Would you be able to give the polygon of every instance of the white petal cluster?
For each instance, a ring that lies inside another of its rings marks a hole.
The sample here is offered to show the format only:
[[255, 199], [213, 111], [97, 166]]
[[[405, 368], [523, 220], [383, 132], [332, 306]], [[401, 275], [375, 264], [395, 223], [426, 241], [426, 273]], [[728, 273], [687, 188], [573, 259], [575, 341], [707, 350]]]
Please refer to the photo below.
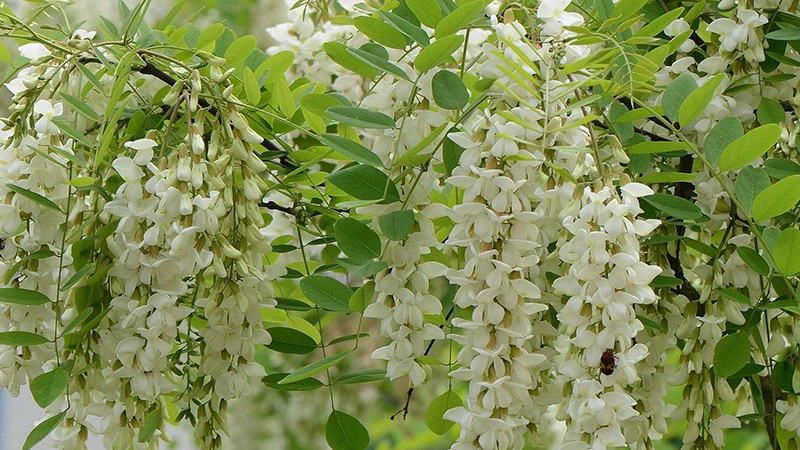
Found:
[[[649, 284], [662, 270], [640, 260], [639, 238], [648, 235], [661, 223], [657, 220], [636, 218], [641, 211], [637, 197], [653, 194], [649, 187], [634, 182], [621, 186], [619, 194], [607, 186], [595, 191], [586, 186], [580, 201], [562, 213], [562, 224], [567, 234], [558, 252], [559, 259], [564, 263], [563, 275], [553, 282], [554, 291], [569, 298], [557, 317], [567, 327], [569, 356], [559, 367], [559, 372], [568, 378], [573, 395], [561, 405], [569, 427], [562, 448], [586, 448], [601, 449], [627, 444], [623, 432], [627, 420], [638, 415], [631, 392], [640, 380], [636, 365], [649, 354], [646, 346], [633, 340], [644, 327], [636, 315], [635, 306], [654, 304], [656, 296]], [[607, 351], [613, 355], [613, 370], [601, 374], [602, 359], [609, 357]]]

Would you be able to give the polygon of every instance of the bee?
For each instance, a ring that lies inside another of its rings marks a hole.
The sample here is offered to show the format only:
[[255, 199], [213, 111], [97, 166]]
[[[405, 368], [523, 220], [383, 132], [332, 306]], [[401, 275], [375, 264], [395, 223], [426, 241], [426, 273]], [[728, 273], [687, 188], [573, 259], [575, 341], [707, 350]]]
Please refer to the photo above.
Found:
[[606, 349], [601, 356], [600, 361], [600, 372], [606, 375], [610, 375], [614, 373], [616, 362], [616, 357], [614, 353], [613, 349]]

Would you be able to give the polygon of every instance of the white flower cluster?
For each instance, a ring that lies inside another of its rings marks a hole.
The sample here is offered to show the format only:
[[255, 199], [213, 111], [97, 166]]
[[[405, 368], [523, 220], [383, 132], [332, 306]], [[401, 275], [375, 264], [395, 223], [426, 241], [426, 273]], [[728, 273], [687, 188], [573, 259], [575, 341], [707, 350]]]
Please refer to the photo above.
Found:
[[[643, 328], [634, 308], [638, 304], [646, 305], [656, 302], [656, 296], [649, 284], [661, 270], [640, 260], [638, 238], [649, 234], [661, 223], [657, 220], [635, 218], [641, 211], [637, 197], [653, 194], [651, 188], [638, 183], [628, 183], [620, 188], [620, 195], [607, 186], [595, 192], [587, 186], [580, 201], [564, 212], [562, 223], [568, 233], [567, 240], [559, 249], [559, 259], [565, 263], [565, 273], [552, 283], [555, 291], [569, 298], [558, 314], [559, 320], [567, 326], [570, 357], [559, 365], [559, 372], [569, 379], [573, 395], [563, 405], [569, 428], [562, 449], [603, 448], [627, 445], [623, 430], [627, 420], [637, 415], [636, 402], [630, 393], [639, 380], [636, 364], [647, 356], [648, 350], [646, 346], [633, 340]], [[589, 434], [591, 445], [583, 439]]]
[[[165, 408], [164, 395], [176, 394], [179, 406], [198, 419], [197, 436], [206, 448], [218, 448], [225, 427], [227, 401], [248, 393], [266, 372], [255, 360], [256, 347], [271, 340], [262, 323], [261, 309], [275, 305], [270, 277], [263, 256], [271, 250], [262, 231], [266, 224], [258, 206], [267, 186], [260, 175], [267, 169], [252, 147], [262, 141], [234, 104], [240, 102], [226, 91], [226, 100], [213, 105], [228, 120], [218, 121], [198, 97], [206, 82], [195, 70], [186, 82], [178, 82], [163, 101], [186, 111], [186, 132], [175, 147], [157, 130], [148, 131], [146, 137], [126, 142], [108, 166], [92, 167], [94, 154], [74, 151], [78, 144], [69, 136], [85, 132], [90, 143], [94, 122], [51, 100], [30, 101], [58, 87], [78, 99], [86, 89], [87, 109], [104, 110], [102, 93], [86, 88], [88, 81], [40, 43], [21, 47], [22, 55], [33, 61], [7, 86], [14, 94], [10, 120], [18, 126], [3, 131], [0, 153], [0, 239], [2, 243], [0, 274], [10, 287], [36, 291], [47, 295], [53, 303], [36, 306], [0, 304], [0, 325], [3, 331], [22, 331], [53, 339], [55, 345], [0, 346], [0, 385], [17, 394], [21, 385], [59, 366], [81, 370], [71, 376], [67, 393], [47, 407], [55, 414], [66, 410], [66, 418], [53, 435], [58, 447], [84, 449], [88, 430], [103, 435], [106, 447], [156, 448], [164, 427], [162, 418], [152, 425], [157, 429], [142, 443], [137, 437], [149, 414]], [[150, 79], [128, 101], [131, 108], [150, 101], [160, 82]], [[101, 180], [119, 178], [117, 192], [99, 194]], [[64, 326], [78, 317], [77, 331], [63, 335]], [[75, 39], [91, 39], [92, 33], [77, 33]], [[103, 76], [100, 82], [112, 84], [115, 77]], [[95, 182], [97, 190], [78, 189]], [[90, 416], [103, 419], [98, 428]], [[90, 320], [92, 328], [79, 329]], [[68, 279], [72, 288], [63, 292]]]

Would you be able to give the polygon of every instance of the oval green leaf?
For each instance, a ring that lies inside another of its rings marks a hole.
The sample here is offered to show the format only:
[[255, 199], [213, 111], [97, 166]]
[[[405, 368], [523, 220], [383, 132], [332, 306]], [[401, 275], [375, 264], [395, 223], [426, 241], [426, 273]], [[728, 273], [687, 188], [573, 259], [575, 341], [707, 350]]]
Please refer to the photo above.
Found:
[[736, 140], [744, 135], [744, 129], [739, 119], [733, 116], [727, 116], [719, 121], [712, 129], [706, 137], [704, 141], [704, 151], [709, 162], [715, 165], [718, 163], [720, 156], [726, 147]]
[[354, 311], [359, 312], [363, 312], [373, 299], [375, 288], [375, 281], [369, 281], [360, 287], [354, 292], [349, 301], [349, 308]]
[[327, 42], [323, 44], [323, 48], [327, 55], [335, 62], [346, 69], [359, 74], [368, 79], [372, 79], [377, 75], [378, 71], [346, 51], [349, 48], [345, 45], [337, 42]]
[[670, 216], [680, 219], [698, 219], [702, 216], [702, 212], [695, 204], [688, 200], [672, 195], [660, 193], [649, 195], [641, 198], [663, 213]]
[[380, 237], [369, 227], [357, 220], [350, 218], [338, 219], [334, 226], [334, 234], [341, 250], [349, 257], [358, 262], [366, 262], [374, 259], [380, 256], [381, 250], [381, 244]]
[[38, 424], [28, 435], [23, 445], [22, 450], [29, 450], [31, 449], [45, 438], [59, 425], [66, 415], [67, 411], [60, 412], [61, 413], [51, 417]]
[[391, 48], [404, 49], [407, 43], [404, 35], [390, 24], [376, 18], [365, 16], [360, 16], [353, 19], [353, 23], [359, 31], [374, 41]]
[[435, 74], [432, 80], [432, 88], [434, 100], [440, 107], [450, 110], [459, 110], [467, 104], [470, 96], [468, 91], [460, 77], [455, 73], [445, 70], [441, 70]]
[[484, 15], [485, 3], [483, 0], [474, 0], [463, 4], [446, 16], [436, 25], [434, 35], [437, 39], [452, 35], [470, 25], [476, 19]]
[[325, 430], [326, 440], [332, 450], [366, 450], [369, 444], [370, 439], [367, 429], [356, 418], [338, 410], [333, 410], [327, 421]]
[[421, 23], [430, 28], [435, 28], [441, 19], [442, 12], [440, 6], [437, 1], [427, 0], [406, 0], [406, 4], [408, 7], [419, 20]]
[[7, 187], [12, 191], [40, 205], [45, 207], [59, 212], [63, 212], [54, 202], [39, 194], [31, 191], [27, 189], [12, 183], [6, 183]]
[[40, 407], [45, 408], [54, 402], [66, 389], [69, 383], [69, 372], [59, 367], [50, 372], [43, 373], [32, 380], [30, 386], [30, 390], [33, 398]]
[[737, 139], [727, 146], [722, 153], [719, 160], [719, 166], [721, 170], [726, 171], [738, 169], [750, 163], [760, 157], [772, 147], [779, 139], [781, 135], [781, 127], [776, 124], [767, 124], [759, 127], [749, 132], [743, 136]]
[[19, 288], [0, 288], [0, 302], [5, 303], [30, 306], [50, 303], [51, 301], [47, 296], [39, 292], [31, 290]]
[[425, 415], [425, 422], [430, 430], [439, 435], [445, 434], [455, 423], [443, 418], [446, 411], [463, 405], [462, 399], [453, 391], [449, 390], [435, 399], [429, 406]]
[[337, 106], [326, 109], [325, 113], [327, 116], [344, 124], [353, 126], [359, 128], [386, 129], [394, 128], [396, 124], [394, 119], [382, 113], [356, 107], [341, 106]]
[[362, 371], [347, 373], [342, 375], [336, 380], [334, 384], [353, 384], [370, 382], [382, 380], [386, 377], [386, 371], [382, 369], [368, 369]]
[[771, 185], [770, 178], [762, 168], [757, 168], [750, 166], [745, 166], [738, 173], [735, 184], [735, 195], [745, 213], [750, 214], [754, 200], [759, 193]]
[[382, 233], [389, 239], [395, 241], [400, 241], [406, 238], [412, 230], [415, 223], [415, 216], [413, 210], [404, 210], [400, 211], [394, 211], [378, 218], [378, 220]]
[[338, 312], [350, 312], [349, 305], [349, 300], [353, 293], [351, 289], [339, 281], [329, 277], [317, 275], [311, 275], [303, 278], [300, 282], [300, 287], [302, 291], [311, 302], [325, 309]]
[[336, 354], [335, 354], [302, 367], [279, 381], [278, 384], [283, 385], [296, 382], [310, 377], [344, 360], [352, 351], [346, 351]]
[[459, 35], [452, 35], [440, 38], [427, 47], [421, 50], [414, 60], [414, 67], [421, 73], [426, 72], [437, 65], [445, 61], [461, 46], [464, 41], [464, 37]]
[[672, 152], [688, 148], [687, 144], [683, 142], [673, 142], [651, 141], [645, 141], [633, 145], [628, 148], [628, 154], [634, 155], [645, 154], [652, 154]]
[[406, 72], [399, 67], [384, 58], [364, 49], [358, 49], [348, 48], [347, 51], [349, 53], [366, 64], [380, 71], [392, 74], [399, 78], [406, 80], [410, 80]]
[[680, 125], [685, 126], [697, 119], [710, 103], [714, 96], [716, 90], [724, 78], [725, 74], [718, 74], [708, 81], [702, 86], [690, 93], [680, 105], [678, 117]]
[[317, 389], [324, 386], [323, 383], [315, 378], [306, 378], [295, 382], [283, 384], [278, 383], [289, 374], [285, 373], [275, 373], [266, 376], [261, 380], [265, 385], [273, 389], [284, 391], [309, 391]]
[[282, 327], [274, 327], [267, 330], [270, 335], [272, 340], [266, 347], [270, 349], [281, 353], [296, 354], [307, 354], [312, 352], [318, 348], [317, 343], [313, 338], [298, 330], [292, 328]]
[[754, 220], [758, 222], [772, 218], [782, 214], [788, 211], [794, 207], [800, 199], [800, 175], [793, 175], [783, 179], [761, 191], [754, 199], [752, 207], [752, 216]]
[[800, 230], [793, 228], [787, 228], [781, 232], [776, 242], [774, 252], [774, 260], [776, 268], [785, 276], [790, 276], [800, 272]]
[[722, 337], [715, 347], [713, 361], [715, 374], [720, 377], [727, 377], [734, 374], [746, 365], [750, 358], [750, 343], [746, 332], [736, 332]]
[[428, 34], [420, 27], [391, 12], [379, 10], [378, 13], [388, 24], [424, 47], [430, 45], [430, 40]]
[[23, 331], [9, 331], [5, 332], [0, 332], [0, 345], [19, 346], [28, 346], [39, 345], [49, 342], [49, 339], [37, 334]]
[[346, 193], [360, 200], [384, 200], [380, 203], [391, 203], [400, 200], [399, 193], [395, 185], [386, 174], [377, 168], [365, 165], [355, 165], [350, 167], [340, 170], [328, 176], [328, 180]]
[[379, 156], [378, 156], [369, 149], [358, 143], [346, 138], [332, 134], [321, 134], [319, 140], [323, 143], [339, 153], [356, 161], [373, 166], [382, 167], [383, 163]]

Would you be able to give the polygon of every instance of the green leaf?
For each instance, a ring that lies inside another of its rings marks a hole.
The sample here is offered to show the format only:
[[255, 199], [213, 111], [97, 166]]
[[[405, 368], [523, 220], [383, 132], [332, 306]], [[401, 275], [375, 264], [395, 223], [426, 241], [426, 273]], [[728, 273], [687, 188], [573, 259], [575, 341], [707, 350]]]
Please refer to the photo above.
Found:
[[37, 334], [23, 331], [9, 331], [5, 332], [0, 332], [0, 345], [19, 346], [28, 346], [39, 345], [49, 342], [49, 339]]
[[737, 176], [735, 184], [735, 194], [741, 205], [745, 213], [750, 214], [752, 205], [754, 200], [759, 193], [771, 185], [770, 178], [762, 168], [757, 168], [750, 166], [745, 166], [740, 171]]
[[68, 334], [70, 332], [87, 321], [94, 311], [94, 307], [88, 307], [78, 313], [72, 320], [61, 332], [62, 335]]
[[733, 375], [746, 365], [750, 358], [750, 343], [746, 332], [737, 332], [725, 336], [720, 339], [715, 348], [713, 361], [715, 374], [720, 377], [727, 377]]
[[272, 340], [266, 347], [270, 349], [281, 353], [296, 354], [307, 354], [312, 352], [317, 349], [318, 345], [313, 338], [298, 330], [292, 328], [282, 327], [274, 327], [267, 330], [271, 336]]
[[395, 241], [400, 241], [406, 238], [411, 231], [415, 223], [415, 216], [413, 210], [403, 210], [399, 211], [394, 211], [388, 214], [379, 217], [378, 221], [382, 232], [389, 239]]
[[37, 425], [28, 435], [24, 444], [23, 445], [22, 450], [29, 450], [31, 449], [49, 435], [62, 421], [66, 415], [67, 411], [64, 411], [45, 420]]
[[683, 283], [680, 279], [673, 277], [661, 275], [658, 275], [651, 281], [650, 286], [656, 288], [668, 288], [681, 285]]
[[636, 316], [642, 323], [646, 328], [648, 328], [656, 330], [661, 330], [663, 329], [662, 325], [658, 322], [647, 317], [637, 314]]
[[27, 189], [12, 183], [7, 183], [7, 187], [14, 192], [24, 197], [33, 202], [50, 209], [63, 213], [59, 207], [55, 203], [43, 196], [37, 193], [31, 191]]
[[381, 250], [381, 241], [379, 236], [369, 227], [357, 220], [350, 218], [343, 218], [336, 221], [334, 228], [334, 234], [341, 250], [348, 256], [354, 260], [363, 263], [374, 259], [380, 256]]
[[95, 122], [99, 122], [100, 119], [97, 113], [84, 101], [80, 99], [70, 95], [63, 92], [59, 92], [59, 94], [65, 102], [77, 112], [89, 119]]
[[757, 111], [757, 117], [760, 124], [783, 123], [786, 119], [786, 114], [781, 104], [776, 101], [762, 96]]
[[430, 28], [435, 28], [441, 19], [442, 12], [440, 6], [436, 1], [426, 0], [406, 0], [406, 4], [408, 7], [419, 20], [421, 23]]
[[780, 158], [771, 158], [764, 161], [764, 169], [769, 176], [778, 179], [782, 179], [792, 175], [800, 174], [800, 164], [791, 160]]
[[726, 147], [736, 140], [744, 135], [743, 127], [739, 119], [733, 116], [727, 116], [722, 119], [713, 127], [711, 131], [706, 137], [704, 141], [704, 149], [707, 158], [714, 166], [718, 163], [720, 156]]
[[332, 450], [366, 450], [370, 440], [368, 431], [356, 418], [338, 410], [333, 410], [330, 415], [327, 421], [325, 431], [326, 441]]
[[636, 179], [637, 182], [647, 184], [669, 183], [688, 182], [694, 182], [696, 177], [695, 174], [679, 172], [657, 172], [644, 175]]
[[379, 10], [378, 13], [388, 24], [424, 47], [430, 45], [430, 39], [426, 32], [418, 26], [391, 12]]
[[443, 418], [444, 413], [453, 408], [464, 405], [462, 400], [453, 390], [449, 390], [436, 398], [428, 407], [425, 414], [425, 422], [430, 430], [439, 435], [444, 435], [455, 423]]
[[339, 281], [329, 277], [317, 275], [311, 275], [303, 278], [300, 282], [300, 287], [303, 293], [315, 304], [327, 310], [339, 312], [350, 312], [349, 305], [349, 300], [353, 293], [351, 289]]
[[243, 79], [245, 91], [245, 95], [248, 103], [255, 106], [259, 105], [261, 98], [261, 92], [259, 83], [250, 67], [245, 67]]
[[702, 216], [702, 212], [695, 204], [688, 200], [672, 195], [660, 193], [656, 193], [651, 195], [642, 197], [646, 202], [665, 214], [680, 219], [698, 219]]
[[386, 377], [386, 371], [382, 369], [369, 369], [360, 371], [343, 374], [336, 380], [334, 384], [353, 384], [370, 382], [382, 380]]
[[748, 247], [737, 247], [737, 253], [744, 263], [755, 272], [763, 276], [768, 276], [770, 271], [769, 265], [757, 251]]
[[364, 49], [358, 49], [348, 48], [347, 52], [364, 63], [380, 71], [389, 73], [399, 78], [406, 80], [410, 80], [406, 72], [399, 67], [384, 58]]
[[680, 105], [678, 117], [681, 126], [685, 126], [692, 122], [699, 117], [710, 103], [714, 96], [716, 90], [723, 80], [725, 75], [721, 73], [709, 80], [702, 86], [690, 93]]
[[434, 35], [437, 39], [452, 35], [470, 25], [476, 19], [484, 15], [485, 5], [484, 0], [477, 0], [465, 3], [460, 6], [454, 11], [447, 15], [436, 25]]
[[752, 218], [757, 222], [773, 218], [786, 212], [793, 208], [800, 199], [800, 175], [793, 175], [783, 179], [768, 187], [759, 193], [753, 201], [752, 210]]
[[406, 48], [406, 38], [401, 32], [388, 23], [376, 18], [364, 16], [360, 16], [353, 19], [353, 23], [359, 31], [374, 41], [391, 48], [402, 49]]
[[355, 165], [350, 167], [340, 170], [328, 176], [328, 180], [346, 193], [360, 200], [385, 200], [380, 203], [391, 203], [400, 200], [399, 193], [395, 185], [385, 173], [374, 167], [363, 165]]
[[323, 44], [323, 48], [326, 53], [331, 59], [344, 68], [361, 75], [368, 79], [374, 78], [379, 73], [373, 67], [365, 63], [348, 52], [348, 48], [346, 45], [336, 42], [327, 42]]
[[414, 60], [414, 67], [421, 73], [426, 72], [451, 57], [452, 53], [459, 49], [464, 41], [464, 37], [460, 35], [453, 35], [439, 38], [429, 46], [421, 50]]
[[69, 371], [59, 367], [52, 371], [44, 373], [38, 376], [31, 381], [30, 388], [31, 394], [35, 401], [40, 407], [45, 408], [51, 404], [66, 390], [69, 383]]
[[666, 116], [672, 121], [678, 120], [679, 111], [681, 106], [684, 101], [691, 93], [697, 89], [697, 85], [693, 77], [689, 73], [684, 73], [671, 82], [665, 90], [662, 99], [662, 105]]
[[785, 276], [790, 276], [800, 272], [800, 230], [793, 228], [787, 228], [781, 232], [776, 242], [773, 256], [776, 268]]
[[229, 65], [234, 65], [239, 62], [244, 60], [257, 48], [257, 42], [256, 38], [250, 35], [245, 35], [232, 42], [225, 51], [224, 57]]
[[350, 298], [349, 303], [349, 308], [353, 311], [361, 313], [365, 310], [367, 306], [371, 303], [374, 296], [375, 286], [375, 281], [369, 281], [357, 289]]
[[266, 85], [272, 84], [280, 78], [284, 78], [285, 74], [294, 62], [295, 54], [288, 50], [283, 50], [267, 58], [259, 69], [263, 68], [263, 69], [268, 71], [268, 75], [264, 83]]
[[780, 126], [776, 124], [763, 125], [749, 132], [734, 141], [725, 148], [720, 157], [719, 164], [720, 170], [727, 171], [738, 169], [750, 163], [760, 157], [772, 147], [780, 138], [782, 130]]
[[93, 148], [93, 145], [85, 133], [79, 131], [67, 124], [63, 118], [57, 117], [52, 119], [52, 123], [56, 125], [63, 132], [88, 148]]
[[323, 134], [319, 136], [319, 141], [330, 147], [337, 152], [358, 162], [372, 166], [383, 167], [383, 163], [379, 156], [378, 156], [369, 149], [358, 143], [346, 138], [332, 134]]
[[39, 292], [31, 290], [19, 288], [0, 288], [0, 302], [5, 303], [21, 305], [40, 305], [52, 302], [47, 296]]
[[283, 384], [278, 383], [289, 374], [285, 373], [275, 373], [266, 376], [261, 380], [265, 385], [273, 389], [285, 391], [309, 391], [317, 389], [324, 386], [323, 383], [315, 378], [305, 378], [295, 382]]
[[683, 142], [672, 142], [650, 141], [646, 141], [635, 144], [628, 148], [628, 154], [634, 155], [643, 154], [652, 154], [672, 152], [688, 148], [687, 144]]
[[450, 110], [459, 110], [467, 104], [470, 96], [468, 91], [460, 77], [455, 73], [445, 70], [441, 70], [435, 74], [432, 80], [432, 88], [434, 100], [440, 107]]
[[751, 302], [750, 298], [739, 292], [733, 289], [727, 288], [718, 288], [714, 290], [723, 298], [748, 306], [751, 306]]
[[143, 427], [139, 430], [138, 441], [140, 443], [144, 443], [150, 440], [155, 432], [162, 423], [162, 411], [160, 406], [157, 406], [156, 408], [146, 414]]
[[84, 65], [76, 61], [76, 65], [89, 82], [96, 90], [102, 94], [105, 94], [105, 90], [102, 84], [94, 73], [90, 70]]
[[314, 362], [298, 369], [278, 382], [279, 385], [284, 385], [302, 380], [310, 377], [320, 372], [337, 364], [346, 358], [353, 351], [346, 351], [344, 352], [338, 353]]
[[344, 124], [360, 128], [389, 129], [396, 127], [395, 120], [391, 117], [382, 113], [356, 107], [341, 106], [337, 106], [326, 109], [325, 113], [327, 116]]
[[789, 28], [776, 30], [766, 34], [766, 38], [771, 40], [784, 41], [796, 41], [800, 40], [800, 28], [794, 27], [796, 28]]
[[662, 32], [666, 27], [680, 16], [685, 8], [679, 7], [668, 12], [648, 23], [636, 32], [632, 37], [652, 37]]
[[331, 94], [318, 94], [313, 93], [302, 96], [300, 99], [300, 104], [303, 109], [318, 116], [324, 116], [325, 110], [334, 106], [342, 106], [342, 102]]

